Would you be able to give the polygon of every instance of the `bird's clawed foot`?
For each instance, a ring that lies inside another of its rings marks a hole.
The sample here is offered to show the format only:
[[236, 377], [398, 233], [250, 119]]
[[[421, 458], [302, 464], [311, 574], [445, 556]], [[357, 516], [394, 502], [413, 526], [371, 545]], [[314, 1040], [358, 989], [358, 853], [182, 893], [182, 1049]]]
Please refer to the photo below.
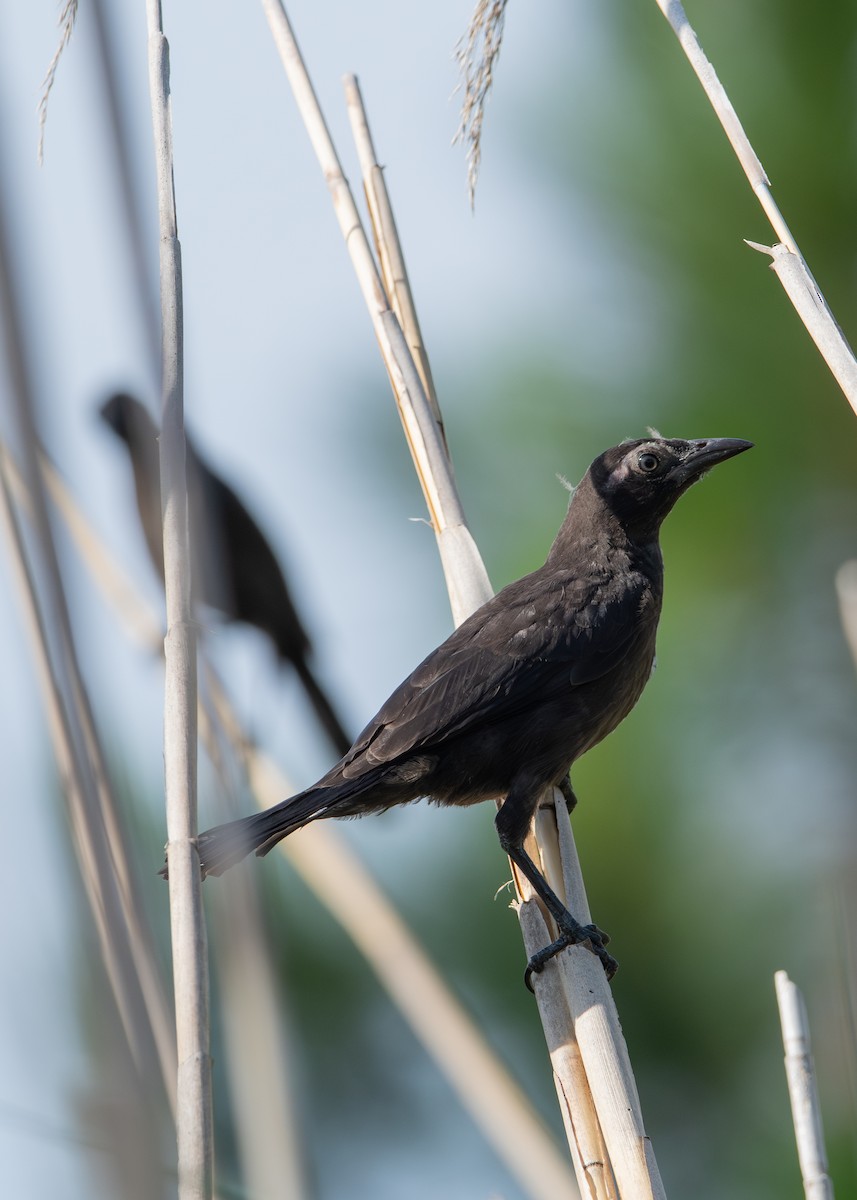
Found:
[[557, 939], [531, 957], [525, 971], [524, 980], [528, 989], [533, 993], [532, 975], [542, 971], [546, 963], [567, 947], [573, 945], [583, 945], [593, 953], [602, 963], [608, 980], [612, 979], [618, 969], [618, 963], [607, 951], [605, 947], [610, 940], [609, 935], [599, 929], [593, 924], [583, 926], [576, 922], [563, 931]]

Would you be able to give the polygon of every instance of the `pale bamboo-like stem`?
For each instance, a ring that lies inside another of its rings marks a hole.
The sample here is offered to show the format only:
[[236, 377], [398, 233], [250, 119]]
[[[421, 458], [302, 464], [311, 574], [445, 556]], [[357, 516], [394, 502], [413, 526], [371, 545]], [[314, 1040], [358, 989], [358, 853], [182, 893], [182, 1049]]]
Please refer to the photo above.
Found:
[[[567, 953], [575, 968], [564, 973], [563, 982], [579, 1039], [584, 1065], [600, 1120], [604, 1139], [622, 1196], [659, 1198], [665, 1195], [651, 1143], [645, 1132], [641, 1108], [629, 1055], [615, 1005], [602, 969], [594, 956], [580, 946], [573, 946]], [[551, 863], [545, 864], [549, 880], [584, 925], [591, 921], [588, 903], [564, 799], [558, 789], [553, 789], [554, 810], [540, 811], [539, 820], [551, 820], [556, 829], [560, 853], [561, 876], [556, 877]]]
[[[597, 1200], [616, 1200], [617, 1194], [601, 1127], [570, 1011], [560, 977], [560, 964], [556, 959], [548, 963], [534, 983], [540, 1016], [551, 1061], [559, 1105], [581, 1196]], [[519, 903], [518, 913], [525, 945], [536, 950], [546, 945], [555, 934], [546, 925], [542, 910], [534, 898]]]
[[857, 414], [857, 361], [842, 331], [802, 257], [781, 243], [771, 247], [749, 241], [747, 245], [772, 258], [771, 268], [777, 276], [793, 306], [852, 408]]
[[243, 867], [231, 875], [216, 898], [214, 913], [215, 962], [223, 1008], [223, 1034], [238, 1147], [248, 1196], [303, 1200], [312, 1194], [307, 1182], [301, 1130], [288, 1080], [294, 1078], [288, 1041], [284, 1033], [281, 1000], [272, 965], [271, 948], [264, 935], [257, 891]]
[[856, 667], [857, 667], [857, 560], [849, 560], [843, 564], [836, 573], [835, 582], [840, 612], [840, 617], [844, 633]]
[[[459, 623], [492, 594], [486, 572], [465, 522], [446, 450], [402, 331], [386, 297], [371, 251], [281, 0], [262, 0], [290, 84], [332, 197], [337, 217], [358, 277], [394, 391], [402, 422], [438, 541], [455, 621]], [[630, 1177], [627, 1181], [617, 1175], [625, 1159], [613, 1164], [619, 1187], [628, 1196], [660, 1196], [659, 1180], [635, 1194]], [[611, 1084], [623, 1092], [627, 1084], [618, 1056], [611, 1074]], [[645, 1164], [651, 1157], [647, 1142], [639, 1142], [627, 1152]], [[606, 993], [606, 1003], [613, 1003], [602, 971], [601, 985]], [[566, 953], [558, 970], [569, 970], [570, 956]], [[634, 1108], [629, 1096], [628, 1107]]]
[[857, 362], [808, 267], [799, 247], [771, 193], [770, 182], [710, 61], [706, 56], [679, 0], [657, 0], [658, 5], [675, 33], [721, 124], [747, 178], [781, 244], [770, 248], [748, 243], [753, 247], [772, 255], [774, 269], [801, 320], [831, 369], [852, 408], [857, 414]]
[[809, 1024], [802, 994], [784, 970], [775, 972], [775, 987], [780, 1016], [785, 1054], [785, 1066], [802, 1179], [807, 1200], [833, 1200], [834, 1192], [828, 1169], [820, 1107], [811, 1052]]
[[201, 894], [201, 876], [197, 844], [197, 710], [196, 639], [191, 603], [185, 437], [184, 433], [181, 256], [176, 222], [169, 89], [169, 52], [158, 0], [146, 0], [149, 47], [149, 77], [155, 149], [160, 235], [160, 264], [162, 327], [162, 408], [160, 454], [166, 605], [164, 749], [171, 929], [178, 1061], [177, 1084], [177, 1139], [180, 1200], [209, 1200], [213, 1182], [213, 1141], [209, 1028], [207, 952]]

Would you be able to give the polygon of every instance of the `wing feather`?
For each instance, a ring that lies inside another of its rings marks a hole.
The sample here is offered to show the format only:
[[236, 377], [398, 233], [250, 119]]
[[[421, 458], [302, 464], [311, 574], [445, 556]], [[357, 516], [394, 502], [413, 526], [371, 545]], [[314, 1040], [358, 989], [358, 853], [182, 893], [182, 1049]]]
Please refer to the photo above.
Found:
[[343, 763], [342, 774], [348, 778], [386, 762], [427, 749], [485, 720], [494, 723], [509, 718], [541, 696], [546, 698], [600, 678], [619, 664], [632, 645], [640, 611], [650, 593], [647, 580], [636, 575], [612, 595], [603, 580], [586, 583], [572, 576], [558, 579], [555, 569], [548, 573], [543, 568], [505, 588], [469, 618], [400, 685], [361, 734]]

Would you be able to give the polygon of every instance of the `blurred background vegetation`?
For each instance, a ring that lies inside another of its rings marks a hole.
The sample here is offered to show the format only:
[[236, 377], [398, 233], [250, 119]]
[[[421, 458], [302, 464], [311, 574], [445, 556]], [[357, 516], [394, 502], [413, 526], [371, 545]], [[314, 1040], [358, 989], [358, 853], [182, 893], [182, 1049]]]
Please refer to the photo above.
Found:
[[[773, 993], [773, 971], [783, 966], [807, 994], [836, 1195], [857, 1198], [854, 1030], [847, 999], [854, 954], [857, 680], [840, 631], [832, 576], [857, 550], [857, 422], [762, 258], [741, 241], [771, 242], [769, 229], [657, 5], [591, 3], [511, 7], [487, 125], [473, 238], [499, 190], [525, 178], [524, 199], [493, 226], [482, 285], [495, 293], [489, 321], [446, 299], [457, 285], [439, 205], [436, 222], [415, 204], [433, 182], [379, 136], [466, 509], [496, 588], [541, 563], [567, 503], [556, 473], [577, 479], [600, 449], [655, 425], [665, 436], [751, 438], [757, 449], [693, 491], [665, 525], [666, 595], [656, 675], [631, 719], [575, 769], [575, 830], [594, 913], [622, 964], [613, 988], [668, 1195], [762, 1199], [801, 1195]], [[518, 1196], [348, 941], [286, 867], [259, 868], [287, 995], [307, 1156], [320, 1196]], [[283, 473], [309, 455], [340, 512], [305, 536], [298, 502], [268, 509], [310, 607], [329, 675], [342, 662], [356, 729], [449, 626], [431, 540], [374, 524], [377, 511], [419, 516], [423, 505], [370, 348], [319, 357], [314, 364], [335, 404], [322, 446], [281, 405], [264, 407], [266, 350], [274, 370], [320, 314], [314, 298], [287, 313], [284, 346], [249, 344], [242, 407], [260, 394], [259, 438], [283, 442]], [[846, 335], [856, 336], [857, 9], [846, 0], [815, 8], [794, 0], [725, 1], [688, 10], [773, 183], [775, 195]], [[450, 813], [417, 808], [345, 829], [552, 1128], [562, 1137], [535, 1007], [520, 983], [523, 956], [515, 920], [495, 893], [507, 877], [486, 810]], [[123, 1124], [111, 1082], [121, 1046], [82, 905], [72, 935], [80, 948], [59, 991], [75, 979], [82, 1068], [70, 1103], [77, 1140], [116, 1148]], [[153, 877], [163, 839], [156, 740], [144, 750], [101, 697], [158, 928], [167, 931], [166, 893]], [[202, 256], [193, 243], [205, 190], [182, 180], [182, 90], [198, 62], [173, 39], [179, 219], [187, 250], [190, 390], [218, 392], [193, 309]], [[257, 701], [258, 664], [242, 666], [240, 644], [223, 652], [256, 730], [306, 783], [324, 763], [290, 742], [296, 727], [278, 706], [276, 684]], [[221, 1052], [217, 1052], [219, 1176], [240, 1186]], [[422, 38], [424, 18], [406, 14], [392, 33], [370, 4], [363, 17], [365, 36]], [[90, 629], [100, 618], [85, 598], [80, 619], [95, 682], [110, 674]], [[97, 1154], [105, 1195], [126, 1194], [127, 1174], [108, 1174], [116, 1156]], [[447, 49], [470, 15], [450, 3], [441, 16]], [[218, 419], [188, 404], [189, 417], [216, 447]], [[251, 455], [229, 477], [263, 496]], [[397, 103], [367, 76], [370, 112]], [[373, 490], [367, 509], [351, 513], [352, 488]], [[317, 183], [299, 148], [291, 172]], [[526, 260], [505, 260], [505, 241], [526, 246]], [[40, 804], [51, 785], [42, 750]], [[550, 70], [531, 60], [551, 42]], [[72, 417], [51, 416], [55, 439]], [[240, 308], [247, 298], [233, 293], [219, 303]], [[220, 455], [241, 435], [226, 429]], [[37, 1142], [56, 1136], [37, 1122]], [[354, 66], [340, 46], [338, 70]], [[406, 94], [406, 109], [430, 101]]]

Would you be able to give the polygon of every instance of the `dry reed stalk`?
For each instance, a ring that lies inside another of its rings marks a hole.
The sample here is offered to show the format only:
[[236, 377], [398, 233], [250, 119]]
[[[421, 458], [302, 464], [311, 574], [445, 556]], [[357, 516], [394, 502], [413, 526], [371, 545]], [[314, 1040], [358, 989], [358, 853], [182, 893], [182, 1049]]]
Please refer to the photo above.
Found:
[[[79, 777], [71, 781], [77, 798], [71, 801], [75, 837], [82, 868], [86, 862], [96, 872], [94, 880], [85, 878], [85, 888], [98, 924], [103, 952], [114, 960], [117, 952], [109, 943], [116, 938], [130, 953], [129, 968], [135, 975], [145, 1006], [169, 1105], [174, 1115], [175, 1099], [176, 1052], [172, 1015], [154, 949], [154, 939], [146, 922], [139, 887], [132, 868], [127, 842], [106, 767], [103, 751], [88, 703], [76, 705], [77, 719], [96, 790], [89, 816], [82, 821], [78, 808], [83, 800], [85, 784]], [[74, 762], [70, 732], [65, 732], [61, 690], [52, 664], [40, 615], [35, 587], [29, 579], [26, 559], [10, 495], [7, 505], [6, 523], [23, 574], [23, 592], [31, 618], [35, 651], [41, 665], [42, 688], [51, 717], [52, 738], [58, 758], [65, 764], [61, 773], [65, 779]], [[14, 494], [16, 503], [33, 513], [33, 503], [20, 472], [6, 446], [0, 442], [0, 464], [5, 488]], [[69, 508], [67, 489], [42, 451], [37, 458], [48, 490]], [[86, 537], [86, 524], [78, 519], [76, 536]], [[131, 599], [127, 586], [120, 595], [123, 608]], [[107, 839], [101, 854], [94, 849], [102, 835]], [[108, 916], [114, 904], [120, 909], [112, 920]], [[104, 894], [115, 886], [113, 902]], [[73, 508], [65, 514], [70, 522], [74, 520]], [[112, 980], [116, 977], [115, 965], [109, 973]], [[126, 982], [122, 988], [126, 993], [131, 986]]]
[[[57, 469], [43, 452], [40, 456], [40, 465], [47, 489], [53, 503], [65, 522], [70, 535], [90, 573], [110, 600], [137, 642], [159, 657], [163, 655], [163, 627], [159, 618], [148, 604], [141, 599], [137, 589], [113, 559], [76, 502], [69, 488]], [[13, 481], [17, 485], [18, 476], [12, 460], [8, 459]], [[7, 453], [0, 444], [0, 453]]]
[[151, 1081], [153, 1063], [161, 1067], [168, 1100], [173, 1098], [171, 1073], [174, 1055], [164, 997], [149, 940], [134, 910], [135, 896], [118, 816], [79, 663], [37, 458], [38, 439], [23, 326], [16, 298], [4, 210], [0, 204], [0, 301], [10, 383], [9, 394], [19, 437], [25, 484], [40, 565], [41, 599], [29, 576], [29, 565], [12, 503], [8, 477], [4, 469], [4, 493], [7, 523], [28, 607], [47, 708], [86, 891], [95, 919], [108, 973], [135, 1063], [144, 1082]]
[[802, 994], [784, 970], [775, 972], [775, 987], [781, 1022], [787, 1080], [802, 1178], [807, 1200], [833, 1200], [833, 1186], [828, 1171], [820, 1107], [811, 1052], [809, 1024]]
[[[597, 1110], [603, 1127], [597, 1144], [607, 1146], [615, 1172], [626, 1195], [659, 1195], [663, 1190], [649, 1140], [645, 1136], [637, 1091], [617, 1013], [601, 967], [584, 947], [576, 947], [569, 951], [569, 961], [577, 964], [576, 970], [560, 972], [576, 1030], [581, 1030], [585, 1045], [582, 1059], [592, 1094], [587, 1095], [579, 1087], [565, 1090], [557, 1080], [558, 1095], [570, 1108], [566, 1127], [590, 1131], [593, 1112]], [[558, 789], [552, 789], [554, 807], [558, 803], [563, 814], [558, 828], [555, 808], [536, 822], [535, 836], [531, 836], [530, 853], [548, 875], [554, 874], [555, 891], [561, 896], [568, 894], [571, 911], [583, 914], [577, 918], [585, 925], [590, 921], [588, 905], [564, 801]], [[357, 116], [352, 117], [352, 129], [357, 139], [367, 193], [376, 189], [378, 176], [368, 121], [356, 83], [346, 76], [346, 95]], [[398, 240], [394, 220], [374, 224], [375, 239], [383, 248], [382, 257], [398, 262], [404, 275], [404, 257], [398, 244], [391, 252], [384, 243], [389, 235]], [[593, 1186], [593, 1174], [579, 1170], [590, 1161], [590, 1147], [577, 1143], [571, 1149], [581, 1189]], [[520, 879], [513, 866], [519, 902], [538, 906], [527, 882]], [[529, 923], [524, 927], [525, 946], [530, 955], [546, 943], [542, 940], [528, 941], [530, 935], [541, 932]], [[538, 996], [556, 985], [557, 975], [551, 975], [549, 983], [536, 991]], [[567, 1057], [556, 1061], [566, 1062], [578, 1052], [576, 1046], [566, 1046]], [[548, 921], [551, 941], [556, 936], [552, 922]], [[545, 1005], [556, 1011], [556, 1004], [545, 998]], [[562, 868], [562, 878], [558, 873], [552, 866]], [[621, 1087], [614, 1086], [618, 1077]]]
[[805, 326], [852, 408], [857, 414], [857, 361], [842, 331], [802, 257], [783, 244], [768, 247], [748, 240], [748, 246], [772, 258], [771, 268], [779, 279], [801, 321]]
[[411, 289], [404, 257], [382, 168], [378, 162], [357, 78], [352, 73], [343, 77], [348, 113], [360, 162], [366, 200], [375, 237], [375, 245], [385, 292], [404, 334], [445, 447], [448, 451], [441, 413]]
[[[299, 1121], [289, 1086], [291, 1055], [282, 1014], [282, 997], [262, 916], [257, 874], [245, 863], [220, 881], [211, 898], [214, 905], [212, 920], [217, 978], [222, 999], [222, 1022], [226, 1060], [238, 1147], [248, 1195], [260, 1197], [288, 1196], [289, 1200], [301, 1200], [309, 1194]], [[244, 761], [242, 746], [235, 744], [217, 717], [226, 700], [223, 685], [210, 663], [203, 660], [203, 675], [206, 685], [200, 692], [199, 719], [201, 739], [225, 789], [230, 775], [226, 755], [230, 749]]]
[[[612, 995], [604, 985], [604, 975], [594, 957], [581, 946], [569, 948], [568, 954], [576, 969], [564, 972], [563, 983], [579, 1039], [584, 1066], [602, 1126], [604, 1139], [622, 1196], [664, 1196], [664, 1191], [651, 1143], [645, 1132], [641, 1108], [629, 1055]], [[540, 810], [536, 823], [550, 822], [559, 846], [559, 874], [551, 861], [544, 864], [550, 882], [582, 923], [587, 924], [591, 918], [564, 797], [554, 788], [553, 807]], [[615, 1085], [617, 1069], [622, 1083], [618, 1089]], [[542, 836], [541, 843], [551, 845], [551, 839]]]
[[181, 254], [176, 223], [169, 89], [169, 47], [163, 33], [160, 0], [146, 0], [149, 47], [149, 79], [155, 149], [160, 235], [160, 267], [162, 323], [162, 417], [159, 443], [163, 516], [166, 607], [164, 749], [171, 929], [178, 1060], [176, 1125], [180, 1200], [209, 1200], [213, 1182], [213, 1141], [209, 1031], [207, 951], [201, 893], [201, 876], [197, 846], [197, 714], [196, 637], [191, 604], [185, 439], [183, 417], [183, 368]]
[[347, 246], [393, 388], [401, 419], [426, 499], [442, 559], [454, 581], [453, 611], [457, 621], [480, 604], [491, 594], [488, 578], [464, 519], [463, 511], [448, 466], [448, 455], [431, 413], [431, 408], [399, 324], [387, 298], [372, 252], [281, 0], [261, 0], [300, 113], [327, 183], [339, 225]]
[[[574, 1022], [561, 980], [559, 962], [554, 958], [534, 982], [540, 1017], [551, 1062], [558, 1103], [581, 1196], [594, 1200], [616, 1200], [617, 1194], [598, 1114], [575, 1030]], [[529, 900], [519, 904], [518, 913], [525, 944], [540, 947], [548, 943], [554, 935], [548, 928], [542, 911], [536, 902]]]
[[[218, 907], [218, 925], [228, 918], [232, 932], [226, 947], [231, 961], [221, 965], [221, 988], [226, 998], [223, 1021], [229, 1072], [236, 1095], [234, 1111], [241, 1157], [252, 1194], [261, 1196], [276, 1195], [275, 1181], [294, 1200], [307, 1194], [295, 1129], [294, 1112], [281, 1066], [288, 1058], [278, 1014], [277, 987], [263, 944], [256, 897], [245, 876], [242, 887], [233, 889], [228, 904]], [[164, 653], [162, 628], [150, 605], [144, 601], [83, 513], [54, 465], [42, 454], [41, 463], [48, 490], [88, 570], [136, 643], [160, 656]], [[219, 762], [218, 743], [204, 704], [200, 701], [199, 720], [203, 738], [215, 767]], [[0, 456], [9, 468], [16, 492], [22, 485], [13, 462], [0, 443]], [[175, 1052], [173, 1048], [170, 1088], [175, 1086]], [[209, 667], [218, 696], [224, 691]]]
[[852, 408], [857, 414], [857, 362], [835, 319], [771, 193], [770, 182], [710, 61], [706, 56], [679, 0], [657, 0], [658, 5], [675, 33], [720, 122], [746, 176], [780, 242], [770, 248], [753, 242], [747, 244], [773, 258], [772, 266], [797, 313], [830, 368]]
[[[446, 443], [438, 401], [432, 385], [428, 359], [416, 319], [414, 304], [390, 199], [373, 144], [367, 116], [356, 77], [347, 74], [343, 81], [354, 140], [358, 151], [369, 212], [386, 291], [399, 319], [415, 332], [407, 337], [409, 346], [417, 348], [419, 355], [415, 360], [445, 447]], [[585, 1073], [576, 1069], [581, 1061], [569, 1012], [565, 1009], [565, 1019], [558, 1017], [563, 1006], [539, 989], [540, 1008], [551, 1060], [556, 1065], [555, 1082], [580, 1188], [600, 1187], [600, 1161], [605, 1158], [603, 1152], [595, 1159], [592, 1154], [593, 1146], [604, 1147], [599, 1129], [596, 1135], [597, 1120]], [[550, 934], [545, 923], [546, 916], [528, 884], [510, 863], [516, 885], [523, 936], [529, 954], [557, 936], [552, 924]], [[556, 845], [556, 828], [546, 836], [529, 838], [528, 851], [535, 862], [543, 860], [551, 845]], [[534, 924], [523, 918], [527, 907], [539, 913]], [[573, 1072], [577, 1083], [570, 1087], [563, 1072]], [[550, 991], [559, 986], [552, 974]], [[488, 587], [483, 598], [488, 599], [491, 593]]]
[[[335, 209], [375, 330], [438, 542], [456, 624], [491, 596], [487, 574], [465, 522], [446, 450], [402, 331], [387, 298], [371, 250], [281, 0], [262, 0], [287, 76], [332, 197]], [[624, 1148], [612, 1164], [620, 1191], [628, 1197], [660, 1197], [663, 1191], [648, 1140], [635, 1132], [633, 1145]], [[617, 1049], [600, 1093], [621, 1096], [619, 1106], [635, 1112], [639, 1107], [635, 1088], [629, 1089], [623, 1045]], [[599, 970], [600, 979], [593, 982], [599, 1002], [607, 1009], [614, 1004], [604, 973]], [[551, 981], [571, 968], [572, 954], [565, 952], [557, 966], [543, 981], [540, 990], [553, 986]], [[545, 944], [526, 944], [529, 954]], [[516, 878], [519, 895], [529, 895]], [[570, 1080], [562, 1092], [569, 1094], [573, 1088]], [[604, 1062], [604, 1056], [592, 1055], [593, 1061]], [[640, 1177], [645, 1178], [645, 1186], [636, 1186]], [[633, 1161], [633, 1169], [626, 1170], [627, 1162]]]
[[303, 1137], [289, 1081], [294, 1078], [289, 1043], [284, 1027], [282, 998], [272, 964], [272, 950], [264, 933], [257, 888], [245, 866], [233, 873], [218, 892], [213, 913], [216, 976], [222, 1001], [222, 1024], [226, 1066], [230, 1082], [230, 1098], [246, 1194], [255, 1197], [286, 1197], [290, 1200], [304, 1200], [313, 1194], [307, 1179]]
[[79, 738], [63, 694], [63, 687], [49, 649], [51, 641], [40, 606], [32, 571], [29, 567], [23, 533], [17, 516], [5, 461], [0, 461], [0, 514], [30, 636], [51, 739], [67, 806], [73, 841], [84, 888], [94, 921], [104, 965], [133, 1061], [141, 1077], [145, 1080], [151, 1044], [149, 1028], [129, 954], [125, 932], [118, 918], [120, 907], [103, 828], [96, 809], [91, 776], [81, 767]]

